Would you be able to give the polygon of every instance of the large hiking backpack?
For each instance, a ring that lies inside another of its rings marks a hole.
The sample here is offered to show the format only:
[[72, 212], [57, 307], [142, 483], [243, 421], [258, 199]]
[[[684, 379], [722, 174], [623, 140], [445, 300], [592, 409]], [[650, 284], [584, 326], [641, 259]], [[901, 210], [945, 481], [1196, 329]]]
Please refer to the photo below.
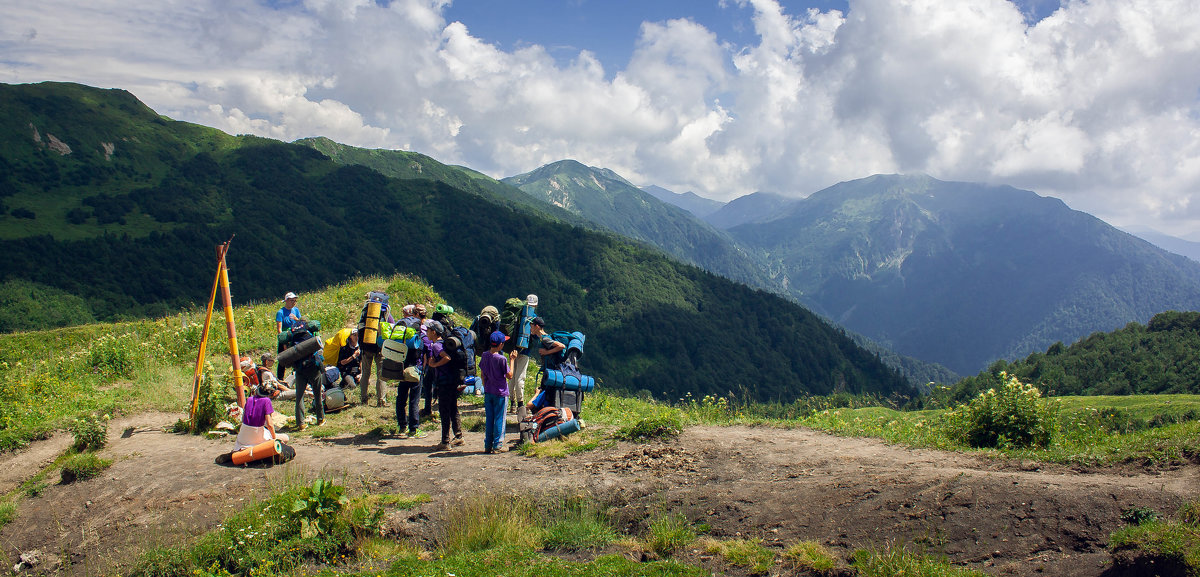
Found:
[[481, 356], [490, 349], [490, 335], [499, 328], [498, 319], [490, 316], [481, 314], [475, 320], [470, 329], [474, 336], [475, 341], [474, 348], [477, 357]]
[[282, 367], [296, 366], [298, 368], [323, 367], [322, 343], [318, 333], [321, 325], [315, 320], [308, 323], [297, 323], [282, 335], [282, 340], [287, 348], [277, 357], [277, 363]]
[[582, 332], [556, 331], [549, 334], [550, 338], [564, 345], [564, 349], [555, 354], [542, 357], [544, 369], [558, 369], [562, 364], [577, 365], [582, 355], [584, 342], [586, 338]]
[[504, 309], [501, 313], [501, 330], [511, 338], [505, 342], [503, 350], [507, 352], [520, 349], [527, 349], [530, 345], [530, 326], [532, 319], [536, 316], [537, 296], [530, 294], [526, 299], [510, 298], [505, 301]]
[[367, 301], [363, 307], [357, 327], [359, 339], [360, 348], [367, 352], [379, 352], [384, 339], [380, 333], [380, 323], [388, 317], [388, 304], [389, 298], [386, 293], [372, 291], [368, 294]]
[[464, 380], [468, 377], [476, 375], [476, 365], [474, 333], [464, 327], [456, 327], [450, 330], [450, 334], [444, 341], [444, 349], [451, 360], [449, 364], [453, 370], [458, 370]]
[[523, 299], [514, 297], [506, 300], [503, 308], [500, 314], [500, 330], [510, 337], [515, 336], [515, 332], [522, 316], [525, 303]]

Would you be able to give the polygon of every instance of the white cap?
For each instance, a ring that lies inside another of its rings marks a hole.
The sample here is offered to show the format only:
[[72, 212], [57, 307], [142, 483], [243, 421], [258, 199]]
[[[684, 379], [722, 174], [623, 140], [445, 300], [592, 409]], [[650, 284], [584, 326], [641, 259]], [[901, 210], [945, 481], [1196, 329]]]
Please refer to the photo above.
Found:
[[294, 299], [298, 298], [297, 294], [293, 292], [287, 292], [285, 295], [283, 300], [285, 301], [289, 299]]

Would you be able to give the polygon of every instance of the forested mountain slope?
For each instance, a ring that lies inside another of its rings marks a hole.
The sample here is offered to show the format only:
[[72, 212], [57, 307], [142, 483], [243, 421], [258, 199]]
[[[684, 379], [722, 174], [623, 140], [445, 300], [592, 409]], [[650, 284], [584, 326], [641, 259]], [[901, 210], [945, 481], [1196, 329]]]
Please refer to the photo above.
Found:
[[104, 319], [157, 314], [207, 299], [211, 287], [215, 245], [236, 234], [229, 257], [233, 293], [237, 301], [277, 299], [282, 292], [326, 286], [359, 274], [409, 272], [423, 277], [447, 298], [474, 311], [512, 296], [538, 293], [551, 327], [587, 333], [587, 368], [608, 387], [649, 391], [662, 398], [740, 392], [763, 401], [841, 390], [886, 394], [912, 392], [901, 377], [812, 313], [780, 297], [746, 287], [614, 237], [539, 216], [496, 197], [430, 180], [390, 178], [366, 167], [340, 165], [312, 147], [252, 137], [231, 137], [203, 127], [162, 119], [126, 92], [57, 84], [0, 86], [6, 121], [2, 134], [7, 204], [33, 213], [31, 217], [0, 215], [3, 287], [31, 284], [53, 298], [35, 305], [84, 304], [90, 317]]
[[880, 175], [836, 185], [790, 204], [780, 215], [731, 228], [729, 232], [744, 244], [762, 251], [787, 277], [789, 290], [806, 304], [853, 331], [890, 346], [899, 353], [942, 364], [962, 374], [975, 373], [997, 358], [1020, 358], [1057, 341], [1071, 342], [1092, 332], [1112, 330], [1133, 321], [1144, 322], [1159, 311], [1200, 309], [1200, 264], [1162, 250], [1053, 199], [1009, 187], [939, 181], [926, 176]]

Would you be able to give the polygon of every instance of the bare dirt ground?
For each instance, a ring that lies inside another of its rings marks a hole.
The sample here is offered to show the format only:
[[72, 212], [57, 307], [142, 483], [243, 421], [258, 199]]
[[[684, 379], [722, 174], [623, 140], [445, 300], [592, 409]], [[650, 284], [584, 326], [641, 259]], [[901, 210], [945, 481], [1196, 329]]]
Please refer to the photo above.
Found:
[[[1172, 513], [1183, 501], [1200, 498], [1200, 466], [1193, 464], [1168, 470], [1125, 468], [1083, 471], [1052, 465], [991, 460], [962, 454], [897, 447], [875, 440], [837, 437], [805, 429], [786, 430], [737, 427], [693, 427], [675, 441], [642, 445], [622, 443], [560, 459], [533, 459], [512, 452], [490, 456], [482, 452], [482, 433], [466, 433], [466, 445], [450, 453], [431, 453], [437, 434], [421, 439], [356, 436], [296, 440], [297, 459], [283, 466], [249, 468], [215, 465], [217, 456], [230, 450], [233, 442], [163, 432], [179, 415], [144, 414], [110, 424], [110, 442], [101, 455], [115, 462], [100, 478], [61, 486], [55, 474], [38, 496], [22, 498], [17, 517], [0, 531], [0, 540], [10, 568], [24, 551], [39, 550], [41, 561], [27, 573], [84, 575], [111, 574], [152, 545], [176, 545], [216, 526], [222, 517], [288, 475], [334, 474], [350, 486], [378, 492], [432, 495], [432, 502], [388, 520], [393, 534], [432, 547], [438, 513], [447, 500], [476, 492], [585, 491], [625, 505], [617, 519], [635, 533], [653, 511], [681, 511], [694, 523], [708, 523], [713, 537], [757, 537], [780, 549], [799, 540], [816, 540], [841, 553], [897, 542], [918, 545], [994, 575], [1095, 576], [1105, 574], [1110, 562], [1104, 547], [1124, 508], [1145, 507]], [[0, 489], [8, 492], [47, 464], [70, 443], [62, 434], [17, 453], [0, 455]], [[373, 409], [383, 421], [389, 409]]]

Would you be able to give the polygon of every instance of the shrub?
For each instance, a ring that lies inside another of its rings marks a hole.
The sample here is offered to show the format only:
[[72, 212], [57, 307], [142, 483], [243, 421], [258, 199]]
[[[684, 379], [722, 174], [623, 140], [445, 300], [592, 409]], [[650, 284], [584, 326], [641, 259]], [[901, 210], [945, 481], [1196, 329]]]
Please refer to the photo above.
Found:
[[195, 434], [202, 434], [212, 429], [225, 415], [225, 405], [220, 386], [212, 374], [213, 369], [211, 363], [206, 363], [205, 369], [201, 377], [199, 388], [199, 396], [196, 414], [190, 424], [189, 430]]
[[64, 484], [90, 479], [97, 476], [111, 465], [113, 461], [100, 458], [93, 453], [82, 453], [73, 456], [66, 460], [62, 466], [61, 479]]
[[668, 440], [678, 437], [682, 432], [682, 422], [678, 414], [665, 414], [646, 417], [631, 425], [620, 428], [613, 436], [618, 439], [635, 442], [646, 442], [658, 440]]
[[128, 378], [133, 376], [134, 370], [134, 358], [137, 345], [129, 335], [116, 336], [109, 334], [100, 336], [92, 344], [88, 352], [87, 362], [90, 367], [105, 379]]
[[1023, 448], [1048, 446], [1052, 439], [1058, 413], [1058, 405], [1043, 399], [1038, 389], [1002, 372], [1000, 376], [1002, 383], [1001, 387], [987, 390], [968, 403], [947, 414], [948, 423], [958, 438], [973, 447]]
[[77, 451], [97, 450], [103, 448], [107, 441], [107, 429], [108, 415], [100, 416], [91, 414], [75, 419], [71, 427], [74, 438], [73, 448]]

